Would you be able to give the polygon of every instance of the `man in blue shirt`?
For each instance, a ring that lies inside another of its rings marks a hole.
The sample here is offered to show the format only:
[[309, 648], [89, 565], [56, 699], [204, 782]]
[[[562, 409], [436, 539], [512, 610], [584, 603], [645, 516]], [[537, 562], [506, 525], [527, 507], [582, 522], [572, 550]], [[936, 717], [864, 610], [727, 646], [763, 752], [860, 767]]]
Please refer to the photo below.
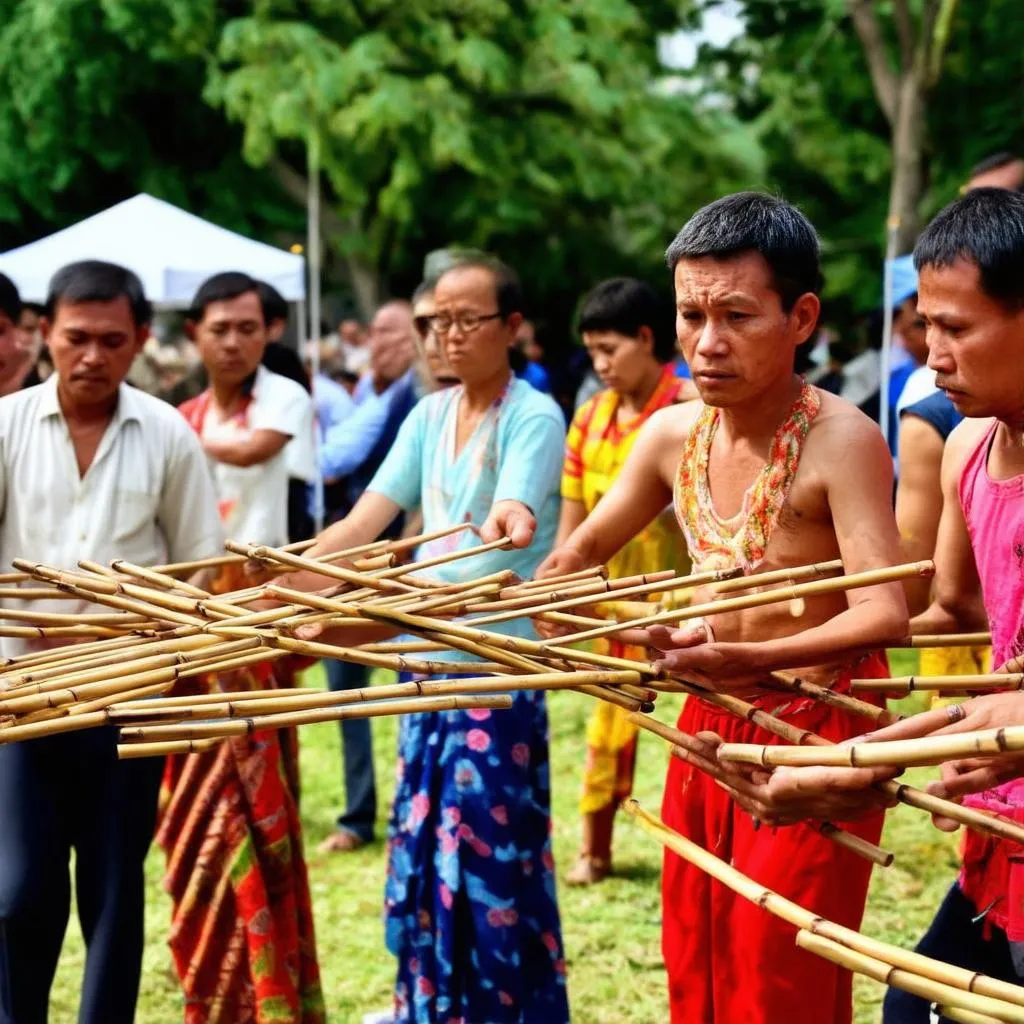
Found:
[[[414, 323], [410, 304], [393, 300], [380, 307], [371, 322], [369, 332], [370, 359], [368, 372], [360, 379], [353, 396], [355, 405], [350, 415], [322, 431], [319, 458], [325, 485], [325, 501], [328, 523], [342, 519], [352, 509], [390, 450], [402, 423], [415, 404], [413, 360], [415, 352]], [[372, 733], [369, 719], [353, 719], [340, 722], [343, 744], [344, 778], [347, 806], [337, 823], [338, 827], [322, 844], [322, 851], [350, 852], [373, 840], [376, 811], [376, 796], [372, 752]], [[364, 666], [338, 661], [325, 661], [329, 689], [336, 691], [367, 686], [369, 670]], [[390, 530], [395, 535], [401, 527], [400, 516]]]

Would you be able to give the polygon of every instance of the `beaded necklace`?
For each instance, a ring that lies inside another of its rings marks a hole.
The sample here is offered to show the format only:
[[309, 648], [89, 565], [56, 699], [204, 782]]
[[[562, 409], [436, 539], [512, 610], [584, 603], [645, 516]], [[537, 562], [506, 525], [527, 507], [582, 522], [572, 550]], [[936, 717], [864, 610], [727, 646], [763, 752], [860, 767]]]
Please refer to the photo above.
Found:
[[708, 471], [711, 448], [720, 418], [720, 409], [708, 406], [704, 408], [687, 437], [677, 472], [674, 489], [675, 512], [696, 568], [703, 570], [741, 566], [746, 573], [757, 567], [764, 558], [769, 541], [780, 516], [798, 467], [804, 441], [820, 408], [820, 398], [816, 390], [804, 381], [798, 398], [775, 433], [767, 462], [745, 494], [739, 513], [724, 520], [716, 513], [711, 495]]

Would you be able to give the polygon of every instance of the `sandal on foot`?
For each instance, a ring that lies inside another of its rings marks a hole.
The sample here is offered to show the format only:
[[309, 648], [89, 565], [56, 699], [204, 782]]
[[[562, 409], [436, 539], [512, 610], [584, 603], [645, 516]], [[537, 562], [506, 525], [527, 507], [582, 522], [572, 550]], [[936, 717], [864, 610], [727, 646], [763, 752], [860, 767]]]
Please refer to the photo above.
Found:
[[318, 853], [342, 853], [353, 852], [367, 845], [367, 841], [348, 829], [337, 829], [324, 840], [318, 847]]

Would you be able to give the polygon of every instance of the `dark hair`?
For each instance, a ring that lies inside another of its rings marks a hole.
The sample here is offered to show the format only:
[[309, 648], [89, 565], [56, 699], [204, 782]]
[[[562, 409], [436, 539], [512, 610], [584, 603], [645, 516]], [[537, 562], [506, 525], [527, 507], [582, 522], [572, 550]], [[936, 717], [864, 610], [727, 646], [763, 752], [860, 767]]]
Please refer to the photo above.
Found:
[[96, 260], [85, 260], [66, 265], [56, 272], [49, 283], [48, 293], [44, 308], [45, 314], [52, 321], [60, 303], [111, 302], [121, 297], [127, 298], [136, 328], [151, 322], [152, 312], [151, 306], [145, 295], [141, 281], [134, 272], [118, 265]]
[[17, 326], [20, 318], [23, 306], [18, 290], [12, 281], [4, 274], [0, 272], [0, 313], [6, 314], [13, 325]]
[[709, 257], [723, 260], [749, 252], [758, 252], [768, 265], [784, 310], [788, 311], [802, 294], [819, 291], [822, 285], [819, 242], [812, 224], [797, 208], [780, 197], [749, 191], [726, 196], [699, 209], [685, 224], [666, 251], [666, 260], [672, 271], [682, 259]]
[[613, 278], [600, 283], [585, 296], [580, 309], [578, 328], [579, 332], [602, 331], [614, 331], [630, 337], [637, 337], [641, 327], [648, 327], [653, 336], [653, 354], [659, 363], [670, 363], [677, 355], [674, 308], [670, 300], [644, 281], [629, 278]]
[[973, 178], [981, 174], [1007, 166], [1022, 159], [1010, 151], [1002, 151], [986, 157], [973, 166], [970, 172], [969, 177]]
[[504, 320], [514, 313], [525, 314], [525, 298], [519, 278], [515, 270], [497, 258], [476, 254], [457, 257], [451, 266], [447, 267], [439, 276], [438, 281], [449, 273], [457, 270], [478, 268], [490, 272], [494, 280], [497, 311]]
[[255, 293], [260, 301], [261, 310], [265, 325], [267, 321], [267, 312], [262, 291], [262, 283], [242, 272], [232, 271], [215, 274], [200, 285], [193, 298], [187, 317], [197, 323], [202, 319], [209, 304], [214, 302], [231, 300], [249, 292]]
[[942, 209], [920, 235], [914, 251], [914, 262], [918, 272], [927, 267], [949, 267], [959, 258], [977, 265], [982, 291], [1012, 311], [1024, 307], [1024, 194], [999, 188], [977, 188], [968, 192]]
[[282, 320], [287, 321], [289, 316], [289, 310], [288, 303], [277, 289], [265, 281], [257, 281], [257, 289], [261, 302], [266, 325]]

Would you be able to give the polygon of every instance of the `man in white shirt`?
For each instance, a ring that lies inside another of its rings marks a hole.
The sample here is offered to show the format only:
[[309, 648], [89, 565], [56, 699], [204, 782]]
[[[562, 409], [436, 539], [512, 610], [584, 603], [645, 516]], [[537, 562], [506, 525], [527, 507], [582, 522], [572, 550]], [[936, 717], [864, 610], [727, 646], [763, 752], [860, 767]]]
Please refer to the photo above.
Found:
[[292, 438], [313, 436], [313, 402], [305, 390], [295, 382], [271, 372], [260, 364], [268, 338], [259, 283], [244, 273], [230, 272], [212, 276], [197, 290], [186, 325], [209, 375], [210, 387], [180, 409], [201, 438], [203, 447], [212, 463], [223, 528], [228, 536], [239, 541], [278, 546], [287, 543], [288, 464], [285, 449]]
[[[123, 382], [147, 336], [150, 309], [137, 276], [119, 266], [91, 261], [66, 266], [54, 276], [41, 327], [56, 369], [46, 383], [0, 399], [0, 563], [20, 556], [71, 569], [83, 558], [107, 563], [118, 556], [143, 565], [199, 558], [219, 552], [221, 537], [212, 482], [196, 438], [172, 408]], [[33, 1024], [46, 1021], [50, 986], [57, 964], [70, 910], [69, 860], [74, 848], [78, 911], [87, 950], [79, 1013], [79, 1024], [127, 1024], [134, 1018], [143, 946], [144, 861], [154, 830], [162, 762], [157, 759], [118, 762], [114, 729], [94, 729], [0, 747], [0, 1021]], [[6, 657], [23, 651], [22, 642], [3, 640], [0, 648]]]

